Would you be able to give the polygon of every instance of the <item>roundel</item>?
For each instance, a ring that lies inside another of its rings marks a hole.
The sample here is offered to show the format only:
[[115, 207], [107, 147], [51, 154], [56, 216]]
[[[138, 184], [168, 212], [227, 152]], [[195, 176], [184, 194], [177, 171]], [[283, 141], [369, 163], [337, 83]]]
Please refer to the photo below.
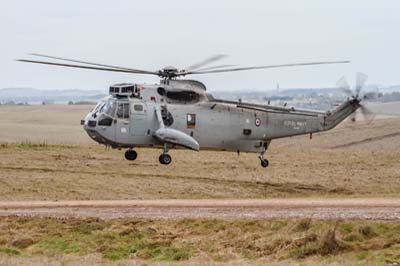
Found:
[[255, 124], [258, 128], [261, 124], [261, 120], [258, 118], [256, 118], [255, 120]]

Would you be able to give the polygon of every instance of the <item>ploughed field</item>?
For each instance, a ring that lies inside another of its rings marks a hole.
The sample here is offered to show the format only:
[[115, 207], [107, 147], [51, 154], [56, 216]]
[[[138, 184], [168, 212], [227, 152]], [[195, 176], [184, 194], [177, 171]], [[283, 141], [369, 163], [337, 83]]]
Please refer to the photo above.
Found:
[[374, 120], [371, 124], [361, 121], [351, 124], [346, 122], [333, 130], [322, 133], [314, 134], [311, 141], [308, 135], [272, 141], [266, 156], [270, 161], [270, 166], [265, 169], [260, 166], [257, 154], [225, 152], [174, 150], [170, 151], [173, 161], [169, 166], [159, 165], [158, 158], [161, 151], [156, 149], [138, 149], [138, 159], [132, 162], [124, 159], [124, 150], [109, 150], [91, 140], [78, 123], [92, 106], [47, 105], [49, 106], [0, 106], [0, 200], [69, 200], [148, 199], [245, 198], [298, 197], [394, 197], [400, 196], [400, 118], [394, 117]]

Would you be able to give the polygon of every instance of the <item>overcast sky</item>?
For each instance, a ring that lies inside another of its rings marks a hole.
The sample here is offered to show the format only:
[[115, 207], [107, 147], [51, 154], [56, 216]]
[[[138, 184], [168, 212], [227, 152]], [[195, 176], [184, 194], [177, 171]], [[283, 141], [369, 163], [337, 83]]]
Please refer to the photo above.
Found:
[[17, 58], [29, 58], [26, 53], [33, 52], [142, 69], [157, 70], [169, 64], [181, 68], [215, 54], [225, 53], [231, 56], [218, 63], [245, 66], [328, 60], [351, 60], [352, 64], [342, 65], [303, 67], [193, 76], [206, 84], [210, 91], [233, 89], [238, 90], [275, 88], [277, 83], [282, 87], [318, 87], [333, 86], [341, 76], [346, 75], [352, 81], [357, 71], [369, 74], [369, 83], [400, 84], [400, 73], [398, 64], [400, 60], [400, 1], [379, 1], [375, 0], [295, 1], [250, 1], [217, 0], [185, 1], [149, 1], [117, 0], [111, 1], [89, 0], [82, 1], [74, 0], [57, 1], [51, 0], [19, 1], [0, 0], [0, 31], [1, 35], [0, 54], [0, 88], [11, 87], [29, 87], [53, 89], [106, 89], [110, 84], [119, 82], [152, 83], [159, 82], [157, 77], [55, 67], [20, 63], [12, 61]]

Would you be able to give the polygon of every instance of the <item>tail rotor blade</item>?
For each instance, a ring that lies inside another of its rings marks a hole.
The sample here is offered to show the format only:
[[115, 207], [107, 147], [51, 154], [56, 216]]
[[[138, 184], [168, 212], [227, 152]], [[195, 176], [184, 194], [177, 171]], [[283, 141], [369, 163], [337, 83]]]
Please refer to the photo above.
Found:
[[364, 93], [362, 98], [365, 100], [373, 100], [378, 98], [378, 94], [374, 92], [366, 92], [368, 93]]
[[339, 88], [346, 94], [349, 96], [353, 96], [351, 95], [353, 94], [350, 88], [350, 86], [345, 77], [344, 76], [336, 83], [338, 87]]
[[364, 86], [368, 78], [368, 76], [362, 73], [357, 73], [356, 76], [356, 87], [355, 89], [357, 98], [359, 95], [361, 90]]
[[366, 107], [362, 105], [361, 104], [360, 111], [363, 116], [365, 120], [369, 124], [374, 120], [376, 115], [375, 114], [375, 113], [371, 111], [371, 110]]

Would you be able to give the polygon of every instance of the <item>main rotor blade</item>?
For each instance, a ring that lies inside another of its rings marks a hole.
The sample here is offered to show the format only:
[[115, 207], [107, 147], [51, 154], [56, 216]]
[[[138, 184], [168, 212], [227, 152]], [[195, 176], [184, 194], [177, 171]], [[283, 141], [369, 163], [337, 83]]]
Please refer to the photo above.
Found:
[[116, 66], [103, 64], [96, 63], [78, 60], [65, 58], [52, 56], [48, 55], [41, 54], [35, 53], [31, 53], [28, 55], [32, 55], [34, 56], [47, 58], [66, 61], [72, 62], [85, 64], [103, 67], [108, 68], [113, 68], [117, 69], [128, 70], [138, 72], [140, 72], [144, 74], [156, 74], [159, 72], [156, 72], [144, 70], [129, 68]]
[[356, 93], [356, 97], [358, 97], [361, 90], [364, 86], [368, 78], [368, 76], [362, 73], [358, 72], [356, 75], [356, 87], [355, 89]]
[[183, 71], [186, 71], [184, 72], [195, 70], [200, 68], [206, 65], [211, 63], [222, 59], [228, 57], [228, 55], [222, 54], [218, 54], [204, 60], [190, 66], [184, 68]]
[[349, 96], [352, 96], [353, 92], [352, 92], [349, 84], [344, 76], [341, 79], [340, 78], [336, 84], [343, 92]]
[[215, 70], [203, 71], [191, 71], [179, 73], [182, 75], [195, 74], [220, 73], [225, 72], [245, 71], [248, 70], [266, 69], [275, 68], [287, 67], [300, 66], [318, 65], [329, 64], [335, 64], [346, 63], [350, 63], [350, 61], [327, 61], [323, 62], [319, 62], [301, 63], [286, 64], [276, 65], [261, 66], [247, 67], [234, 68], [224, 69]]
[[116, 72], [128, 73], [135, 74], [149, 74], [160, 75], [156, 72], [146, 73], [139, 71], [128, 70], [112, 68], [96, 67], [87, 66], [79, 65], [65, 64], [50, 62], [42, 61], [28, 60], [22, 59], [18, 59], [15, 61], [31, 63], [42, 64], [50, 65], [67, 67], [76, 68], [88, 69], [95, 70], [107, 71]]
[[199, 69], [196, 71], [200, 71], [211, 70], [221, 68], [233, 67], [236, 65], [219, 65], [217, 66], [213, 66]]

